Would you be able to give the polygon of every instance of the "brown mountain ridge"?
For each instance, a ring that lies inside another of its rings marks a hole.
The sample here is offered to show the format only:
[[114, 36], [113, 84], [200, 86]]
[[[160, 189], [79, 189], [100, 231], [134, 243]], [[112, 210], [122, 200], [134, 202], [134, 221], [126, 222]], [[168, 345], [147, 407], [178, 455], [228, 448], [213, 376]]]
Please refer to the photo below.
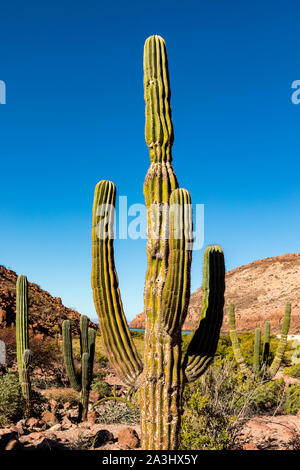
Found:
[[[228, 306], [232, 301], [235, 305], [237, 330], [241, 332], [253, 331], [257, 327], [262, 327], [266, 320], [271, 320], [271, 333], [276, 334], [280, 333], [286, 301], [291, 301], [292, 307], [290, 334], [300, 334], [300, 253], [294, 253], [258, 260], [246, 265], [241, 266], [226, 273], [226, 284], [224, 318], [222, 328], [223, 333], [228, 332]], [[183, 326], [183, 330], [194, 330], [198, 324], [201, 308], [202, 287], [191, 295], [187, 318]], [[144, 328], [144, 313], [140, 313], [130, 324], [130, 328]]]
[[[34, 333], [40, 333], [49, 336], [54, 336], [56, 332], [61, 331], [62, 322], [66, 319], [71, 320], [73, 333], [78, 335], [79, 329], [80, 313], [72, 309], [65, 307], [62, 303], [61, 298], [54, 297], [34, 283], [28, 282], [28, 303], [29, 309], [28, 320], [29, 326]], [[16, 312], [16, 289], [17, 273], [0, 265], [0, 327], [8, 327], [15, 322]], [[90, 322], [90, 327], [97, 328], [95, 323]]]

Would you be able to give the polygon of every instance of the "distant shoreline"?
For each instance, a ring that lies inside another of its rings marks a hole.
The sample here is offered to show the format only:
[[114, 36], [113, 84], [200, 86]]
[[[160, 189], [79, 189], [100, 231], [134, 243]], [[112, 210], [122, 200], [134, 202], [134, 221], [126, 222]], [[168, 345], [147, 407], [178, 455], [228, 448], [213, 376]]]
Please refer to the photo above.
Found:
[[[132, 328], [128, 328], [131, 330], [129, 331], [135, 331], [145, 333], [145, 329]], [[188, 330], [182, 330], [182, 334], [184, 334], [188, 335], [192, 333], [192, 331]]]

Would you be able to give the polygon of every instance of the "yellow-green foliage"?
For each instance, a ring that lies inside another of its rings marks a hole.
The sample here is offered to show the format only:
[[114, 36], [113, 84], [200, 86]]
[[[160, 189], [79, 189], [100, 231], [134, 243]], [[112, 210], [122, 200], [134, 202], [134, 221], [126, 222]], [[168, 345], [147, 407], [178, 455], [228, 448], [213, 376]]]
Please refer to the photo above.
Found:
[[182, 420], [181, 443], [181, 448], [187, 450], [225, 449], [230, 447], [232, 439], [238, 428], [238, 424], [244, 419], [248, 419], [254, 416], [275, 411], [284, 401], [284, 384], [283, 380], [278, 381], [264, 382], [257, 378], [246, 378], [238, 368], [234, 360], [228, 360], [227, 356], [221, 357], [227, 347], [225, 339], [219, 346], [219, 356], [215, 359], [214, 363], [204, 376], [192, 384], [187, 385], [184, 395], [184, 412]]
[[[247, 365], [251, 366], [253, 362], [253, 357], [254, 341], [255, 337], [254, 333], [243, 333], [238, 335], [239, 340], [242, 353], [246, 361]], [[218, 348], [215, 356], [225, 358], [226, 356], [228, 360], [234, 359], [230, 337], [228, 334], [222, 334], [219, 339]], [[269, 362], [273, 361], [278, 344], [280, 340], [274, 335], [270, 335], [270, 345]], [[291, 347], [291, 342], [288, 342], [285, 354], [281, 365], [290, 365]]]
[[283, 408], [285, 413], [288, 414], [292, 414], [296, 415], [297, 413], [300, 409], [300, 384], [292, 384], [286, 389], [285, 394], [285, 398]]
[[300, 378], [300, 364], [299, 364], [288, 367], [284, 369], [284, 374], [294, 378]]
[[22, 394], [22, 390], [17, 376], [14, 372], [9, 372], [0, 377], [0, 427], [2, 427], [13, 423], [19, 419], [23, 416], [23, 411], [25, 403], [25, 400]]

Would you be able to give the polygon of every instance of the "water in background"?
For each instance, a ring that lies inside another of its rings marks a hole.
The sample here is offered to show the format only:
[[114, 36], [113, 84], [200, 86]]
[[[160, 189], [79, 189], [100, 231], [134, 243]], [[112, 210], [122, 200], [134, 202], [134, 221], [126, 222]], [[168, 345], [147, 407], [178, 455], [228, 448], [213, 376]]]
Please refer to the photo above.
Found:
[[[130, 328], [131, 331], [136, 331], [140, 332], [145, 333], [145, 329]], [[186, 331], [182, 330], [182, 334], [186, 334], [188, 335], [192, 333], [192, 331]]]

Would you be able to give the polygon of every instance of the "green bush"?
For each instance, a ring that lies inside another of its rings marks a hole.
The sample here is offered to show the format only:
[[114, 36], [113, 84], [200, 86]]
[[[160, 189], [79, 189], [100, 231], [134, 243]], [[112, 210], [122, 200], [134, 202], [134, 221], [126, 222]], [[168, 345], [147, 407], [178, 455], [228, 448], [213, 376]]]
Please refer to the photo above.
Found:
[[91, 389], [99, 394], [99, 399], [100, 399], [111, 396], [111, 388], [109, 384], [100, 379], [96, 378], [92, 381], [91, 388]]
[[284, 374], [294, 378], [300, 378], [300, 364], [296, 364], [298, 365], [294, 365], [285, 369], [284, 370]]
[[96, 353], [95, 362], [98, 364], [102, 367], [104, 368], [108, 366], [109, 362], [107, 357], [99, 352]]
[[4, 375], [0, 378], [0, 426], [2, 427], [16, 422], [23, 417], [23, 411], [25, 407], [25, 401], [23, 397], [18, 377], [15, 373], [9, 371], [9, 372]]
[[144, 340], [144, 332], [140, 331], [130, 330], [130, 333], [132, 338]]
[[283, 408], [285, 413], [287, 414], [291, 414], [296, 415], [300, 408], [300, 385], [298, 384], [292, 384], [286, 389], [285, 394], [285, 398]]
[[[234, 360], [230, 361], [221, 357], [222, 351], [204, 375], [195, 382], [186, 386], [184, 393], [183, 405], [184, 409], [181, 434], [181, 449], [192, 450], [214, 450], [230, 448], [232, 440], [238, 431], [240, 425], [245, 419], [249, 419], [253, 416], [274, 412], [280, 407], [284, 399], [284, 380], [264, 382], [258, 379], [246, 379], [238, 369]], [[225, 341], [220, 347], [227, 349]]]

